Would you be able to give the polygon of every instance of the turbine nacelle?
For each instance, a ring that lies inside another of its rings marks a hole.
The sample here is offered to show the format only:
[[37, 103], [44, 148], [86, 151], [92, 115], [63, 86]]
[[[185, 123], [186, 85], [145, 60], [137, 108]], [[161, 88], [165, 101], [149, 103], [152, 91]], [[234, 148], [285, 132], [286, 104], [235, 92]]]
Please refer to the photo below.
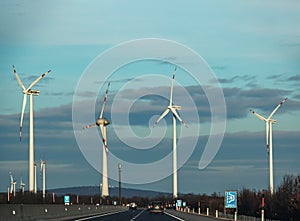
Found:
[[96, 125], [98, 126], [102, 125], [106, 126], [110, 124], [110, 121], [105, 118], [99, 118], [98, 120], [97, 118]]
[[24, 183], [23, 182], [21, 178], [20, 187], [23, 188], [24, 188], [26, 184]]
[[46, 164], [44, 160], [41, 160], [40, 162], [40, 166], [41, 172], [45, 166], [45, 164]]
[[171, 105], [167, 107], [170, 109], [172, 108], [176, 110], [181, 110], [181, 106], [177, 105]]
[[38, 90], [32, 90], [31, 89], [22, 91], [24, 93], [22, 94], [30, 95], [31, 95], [31, 94], [35, 96], [39, 96], [40, 91]]

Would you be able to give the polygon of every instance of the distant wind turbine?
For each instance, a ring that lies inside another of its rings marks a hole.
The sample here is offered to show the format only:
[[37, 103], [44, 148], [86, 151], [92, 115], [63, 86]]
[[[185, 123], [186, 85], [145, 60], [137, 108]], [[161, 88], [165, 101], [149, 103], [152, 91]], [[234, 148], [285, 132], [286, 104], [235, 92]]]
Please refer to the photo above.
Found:
[[34, 165], [34, 191], [33, 191], [36, 195], [37, 191], [37, 166], [35, 162]]
[[13, 178], [11, 171], [9, 174], [10, 174], [11, 187], [10, 188], [10, 194], [14, 193], [13, 194], [14, 198], [16, 194], [16, 183], [17, 183]]
[[22, 179], [21, 177], [20, 184], [20, 190], [22, 193], [23, 195], [24, 191], [25, 183], [24, 184]]
[[273, 178], [273, 157], [272, 138], [272, 124], [275, 124], [277, 121], [273, 119], [272, 118], [272, 117], [275, 113], [283, 104], [287, 99], [288, 98], [285, 98], [279, 103], [271, 113], [268, 118], [265, 118], [260, 115], [253, 110], [251, 108], [250, 111], [252, 113], [260, 119], [260, 120], [265, 121], [266, 125], [266, 144], [267, 150], [269, 154], [269, 166], [270, 184], [270, 191], [272, 195], [274, 193]]
[[173, 198], [177, 198], [178, 196], [177, 174], [177, 157], [176, 132], [176, 120], [179, 120], [183, 126], [184, 125], [186, 128], [187, 126], [181, 118], [177, 112], [177, 110], [181, 110], [181, 106], [175, 105], [173, 103], [173, 94], [174, 80], [176, 72], [176, 66], [175, 68], [172, 79], [172, 83], [170, 93], [170, 101], [168, 106], [165, 110], [157, 120], [154, 125], [154, 126], [158, 124], [161, 119], [163, 119], [171, 110], [173, 117]]
[[14, 66], [13, 67], [15, 76], [19, 84], [22, 89], [22, 93], [24, 94], [23, 99], [22, 109], [20, 121], [20, 142], [22, 138], [22, 128], [25, 109], [28, 94], [30, 97], [30, 121], [29, 128], [30, 126], [29, 139], [29, 191], [31, 192], [35, 192], [34, 185], [35, 185], [34, 176], [34, 131], [33, 126], [34, 128], [33, 119], [33, 95], [38, 96], [40, 91], [38, 90], [33, 90], [32, 87], [34, 86], [43, 78], [49, 73], [52, 71], [50, 70], [49, 70], [44, 73], [31, 83], [27, 89], [26, 89], [18, 75]]
[[40, 164], [42, 175], [42, 196], [44, 199], [46, 195], [45, 191], [46, 187], [46, 164], [44, 160], [41, 160]]
[[107, 143], [106, 130], [106, 126], [110, 124], [110, 123], [107, 119], [103, 117], [104, 109], [106, 102], [108, 94], [108, 90], [110, 85], [110, 82], [109, 82], [106, 90], [102, 106], [101, 112], [98, 119], [97, 118], [96, 123], [85, 126], [84, 129], [87, 129], [93, 126], [99, 126], [100, 128], [102, 139], [103, 146], [102, 155], [102, 181], [101, 196], [104, 197], [105, 197], [109, 196], [108, 183], [107, 163], [107, 151], [108, 153]]

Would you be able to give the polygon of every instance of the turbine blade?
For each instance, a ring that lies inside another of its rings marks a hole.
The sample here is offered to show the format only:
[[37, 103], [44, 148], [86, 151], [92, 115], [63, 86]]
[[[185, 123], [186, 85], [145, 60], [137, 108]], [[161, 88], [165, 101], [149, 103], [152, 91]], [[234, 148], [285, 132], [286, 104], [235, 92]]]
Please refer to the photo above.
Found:
[[13, 184], [14, 182], [13, 177], [11, 172], [8, 174], [10, 174], [10, 178], [11, 184], [10, 191], [11, 195], [13, 191]]
[[163, 118], [169, 113], [170, 109], [168, 107], [161, 115], [154, 124], [153, 127], [157, 125], [162, 118]]
[[171, 108], [171, 110], [174, 115], [182, 124], [183, 125], [187, 128], [187, 125], [185, 123], [174, 108]]
[[26, 89], [22, 82], [17, 73], [14, 65], [13, 64], [14, 73], [17, 80], [19, 84], [23, 90], [23, 91], [26, 90]]
[[10, 174], [9, 172], [10, 176], [11, 183], [13, 183], [13, 177], [11, 171]]
[[108, 151], [106, 138], [106, 135], [104, 133], [104, 127], [106, 127], [102, 124], [101, 123], [100, 128], [101, 134], [102, 142], [106, 151], [107, 153]]
[[269, 123], [267, 120], [266, 125], [266, 145], [267, 151], [269, 154], [269, 131], [270, 133], [269, 128]]
[[254, 110], [250, 109], [251, 114], [252, 113], [260, 119], [264, 121], [267, 121], [267, 119], [256, 113]]
[[105, 94], [104, 98], [101, 112], [99, 116], [100, 119], [102, 119], [103, 114], [105, 105], [106, 103], [108, 93], [109, 85], [110, 87], [110, 82], [108, 82], [108, 84]]
[[39, 81], [43, 78], [49, 73], [52, 71], [50, 70], [47, 71], [40, 76], [34, 81], [31, 83], [27, 90], [30, 90], [34, 85], [38, 83], [38, 81]]
[[275, 113], [283, 104], [287, 99], [288, 98], [286, 98], [282, 100], [273, 111], [270, 115], [267, 120], [271, 119], [272, 117]]
[[174, 80], [176, 72], [177, 67], [175, 67], [174, 72], [172, 78], [172, 82], [170, 92], [170, 101], [169, 105], [171, 106], [173, 102], [173, 94]]
[[83, 129], [87, 129], [93, 126], [96, 126], [96, 123], [94, 123], [83, 127]]
[[20, 142], [22, 138], [22, 127], [23, 121], [25, 110], [27, 99], [27, 94], [25, 94], [23, 95], [23, 99], [22, 110], [20, 120]]

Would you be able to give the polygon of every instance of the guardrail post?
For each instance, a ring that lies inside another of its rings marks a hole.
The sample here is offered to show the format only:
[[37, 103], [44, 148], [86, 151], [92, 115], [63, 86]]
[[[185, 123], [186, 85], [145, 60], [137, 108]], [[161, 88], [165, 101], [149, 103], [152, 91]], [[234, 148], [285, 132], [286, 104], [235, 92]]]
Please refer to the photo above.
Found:
[[209, 208], [207, 208], [207, 216], [209, 216]]
[[216, 211], [216, 215], [215, 213], [216, 218], [218, 218], [219, 214], [217, 209]]

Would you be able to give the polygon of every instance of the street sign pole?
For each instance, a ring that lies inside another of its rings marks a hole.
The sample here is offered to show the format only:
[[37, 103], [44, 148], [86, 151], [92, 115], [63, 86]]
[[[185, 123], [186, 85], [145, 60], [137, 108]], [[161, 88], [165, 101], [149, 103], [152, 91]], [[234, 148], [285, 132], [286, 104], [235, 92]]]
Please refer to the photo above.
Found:
[[226, 216], [226, 209], [235, 209], [235, 213], [234, 215], [235, 219], [237, 219], [238, 207], [237, 208], [238, 192], [236, 191], [225, 191], [224, 198], [224, 208], [225, 218]]

